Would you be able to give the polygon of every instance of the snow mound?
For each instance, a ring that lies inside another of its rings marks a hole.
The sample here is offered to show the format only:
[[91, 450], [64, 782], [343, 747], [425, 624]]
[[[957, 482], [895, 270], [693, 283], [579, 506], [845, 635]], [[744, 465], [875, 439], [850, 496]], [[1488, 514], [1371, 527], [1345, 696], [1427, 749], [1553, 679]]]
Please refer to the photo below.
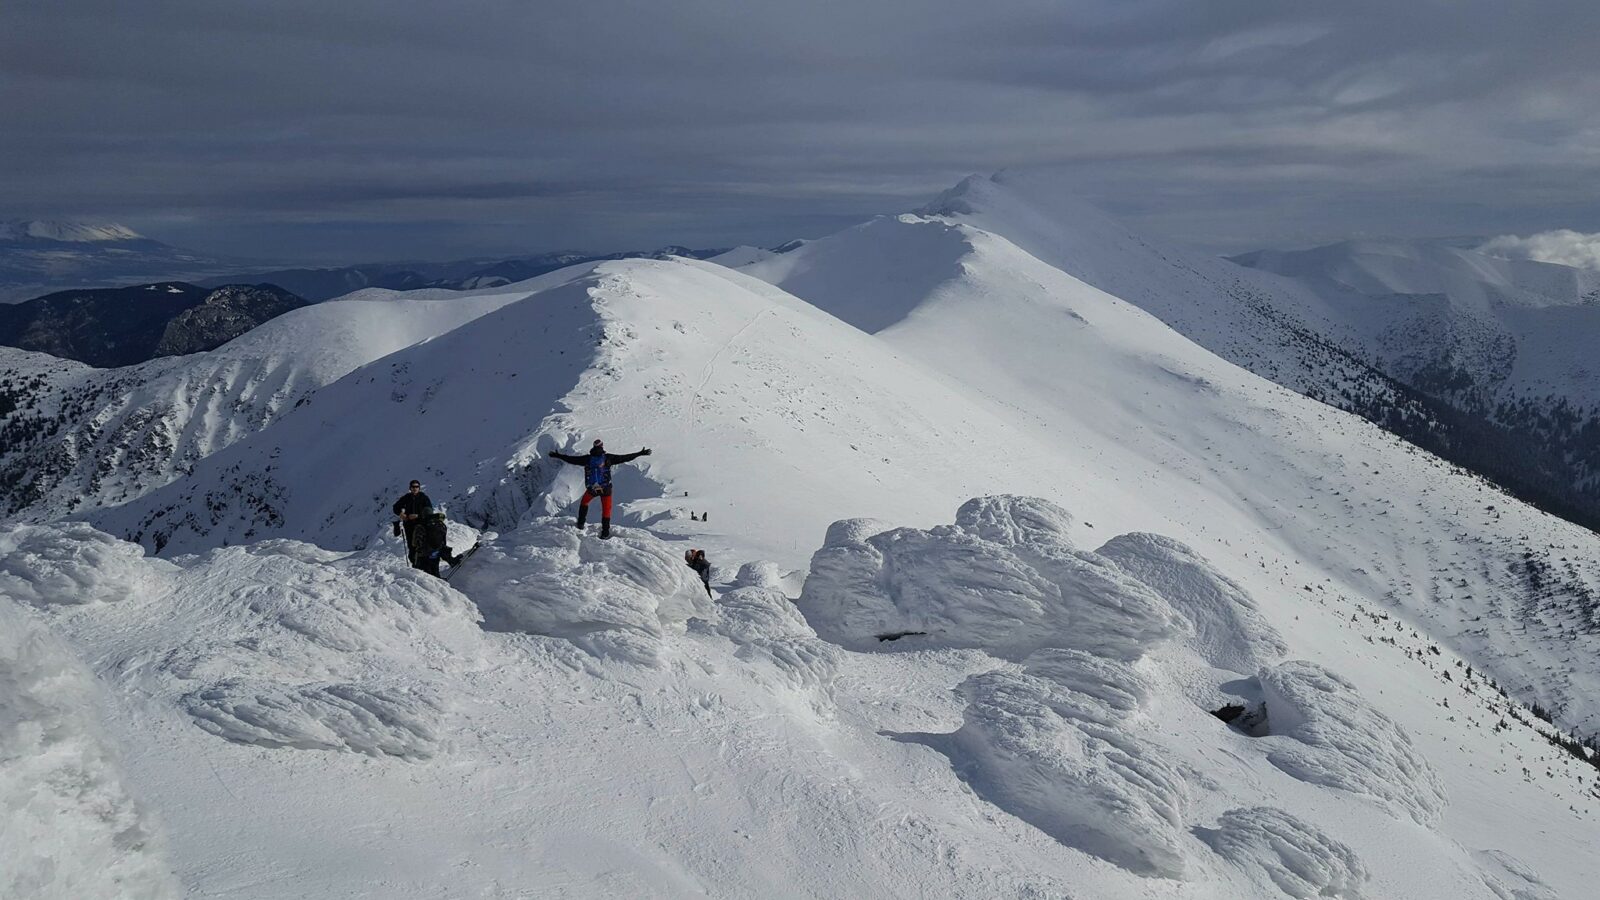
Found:
[[180, 703], [203, 729], [235, 743], [317, 750], [348, 750], [371, 755], [419, 759], [433, 756], [440, 740], [437, 722], [444, 705], [427, 690], [408, 687], [369, 688], [354, 684], [307, 685], [303, 686], [261, 685], [241, 679], [230, 679], [187, 694]]
[[614, 658], [650, 666], [660, 665], [665, 628], [707, 612], [710, 603], [696, 574], [684, 564], [681, 549], [639, 529], [615, 527], [608, 542], [576, 531], [568, 519], [541, 518], [482, 547], [453, 584], [475, 600], [489, 630], [526, 632], [566, 639], [594, 656]]
[[1045, 647], [1081, 647], [1112, 658], [1135, 659], [1151, 644], [1177, 634], [1183, 624], [1161, 597], [1105, 557], [1073, 549], [1065, 534], [1072, 517], [1046, 500], [1008, 495], [976, 498], [963, 505], [954, 525], [930, 529], [898, 528], [869, 535], [863, 522], [837, 523], [812, 559], [811, 571], [798, 603], [821, 637], [855, 650], [935, 646], [977, 648], [1016, 661]]
[[141, 547], [118, 540], [83, 523], [70, 523], [58, 527], [21, 525], [0, 527], [0, 591], [22, 602], [37, 606], [116, 602], [137, 594], [163, 590], [174, 567], [163, 561], [146, 560]]
[[1471, 854], [1484, 871], [1480, 873], [1486, 886], [1493, 896], [1502, 900], [1558, 900], [1559, 895], [1525, 864], [1504, 851], [1494, 850], [1482, 850]]
[[1441, 780], [1401, 726], [1368, 704], [1350, 682], [1323, 668], [1307, 661], [1288, 661], [1262, 670], [1259, 677], [1266, 704], [1273, 748], [1267, 758], [1281, 770], [1302, 781], [1366, 796], [1423, 824], [1435, 823], [1446, 802]]
[[1215, 829], [1196, 828], [1194, 833], [1222, 857], [1245, 872], [1252, 880], [1268, 892], [1273, 888], [1292, 898], [1338, 897], [1357, 898], [1369, 875], [1357, 855], [1348, 847], [1309, 824], [1282, 810], [1265, 807], [1232, 809], [1222, 815]]
[[838, 647], [821, 640], [780, 586], [781, 575], [776, 565], [766, 562], [744, 564], [735, 578], [732, 589], [720, 595], [710, 616], [691, 620], [689, 626], [692, 632], [724, 637], [738, 645], [736, 657], [747, 662], [766, 662], [788, 686], [797, 689], [815, 689], [826, 699], [838, 674], [842, 652]]
[[945, 749], [978, 795], [1066, 844], [1145, 876], [1183, 878], [1189, 872], [1182, 812], [1190, 799], [1183, 774], [1159, 745], [1140, 737], [1126, 726], [1149, 689], [1131, 666], [1069, 649], [1042, 652], [1019, 671], [1004, 670], [970, 677], [957, 690], [968, 702], [962, 727], [949, 737]]
[[164, 845], [158, 829], [125, 789], [120, 770], [94, 724], [94, 681], [65, 645], [32, 622], [24, 610], [0, 596], [0, 897], [39, 898], [117, 897], [138, 900], [180, 896], [180, 890], [166, 863]]
[[1246, 674], [1283, 657], [1288, 651], [1283, 639], [1263, 617], [1256, 603], [1243, 588], [1182, 543], [1157, 534], [1131, 533], [1114, 538], [1095, 552], [1116, 562], [1125, 571], [1151, 588], [1187, 618], [1194, 628], [1190, 645], [1201, 657], [1215, 667]]
[[[295, 541], [273, 540], [169, 561], [144, 557], [140, 546], [120, 542], [79, 522], [62, 526], [26, 526], [6, 531], [0, 541], [0, 585], [43, 608], [101, 600], [119, 600], [105, 618], [106, 676], [139, 680], [145, 695], [166, 700], [205, 730], [236, 743], [279, 748], [335, 750], [413, 758], [429, 757], [437, 750], [444, 705], [435, 684], [449, 670], [471, 669], [484, 653], [476, 609], [443, 582], [408, 567], [394, 547], [380, 547], [366, 553], [340, 554]], [[180, 640], [152, 659], [140, 643], [162, 622], [187, 622]], [[425, 668], [407, 663], [420, 657], [430, 664]]]
[[736, 642], [745, 643], [765, 638], [816, 639], [817, 635], [794, 604], [785, 596], [773, 577], [774, 573], [754, 564], [746, 564], [735, 578], [732, 589], [722, 594], [717, 600], [715, 622], [718, 631]]

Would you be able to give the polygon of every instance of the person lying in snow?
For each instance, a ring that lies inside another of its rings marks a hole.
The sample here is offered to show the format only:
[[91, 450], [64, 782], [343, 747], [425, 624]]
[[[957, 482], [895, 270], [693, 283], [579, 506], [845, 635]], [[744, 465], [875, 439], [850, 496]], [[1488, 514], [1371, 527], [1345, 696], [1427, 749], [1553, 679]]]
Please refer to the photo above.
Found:
[[585, 491], [582, 497], [575, 527], [582, 530], [585, 526], [589, 501], [596, 497], [601, 498], [602, 514], [602, 525], [600, 537], [607, 540], [610, 536], [610, 524], [612, 513], [612, 486], [611, 465], [630, 462], [638, 457], [650, 455], [651, 451], [648, 447], [631, 454], [610, 454], [605, 452], [602, 440], [595, 438], [588, 456], [567, 455], [553, 450], [548, 453], [550, 457], [585, 468]]
[[432, 575], [440, 576], [439, 565], [442, 560], [454, 567], [460, 563], [461, 557], [453, 554], [447, 543], [448, 538], [445, 514], [429, 509], [420, 516], [414, 535], [413, 552], [413, 566]]
[[685, 560], [687, 565], [698, 573], [709, 598], [713, 596], [709, 584], [711, 573], [711, 566], [703, 549], [692, 549], [685, 552]]

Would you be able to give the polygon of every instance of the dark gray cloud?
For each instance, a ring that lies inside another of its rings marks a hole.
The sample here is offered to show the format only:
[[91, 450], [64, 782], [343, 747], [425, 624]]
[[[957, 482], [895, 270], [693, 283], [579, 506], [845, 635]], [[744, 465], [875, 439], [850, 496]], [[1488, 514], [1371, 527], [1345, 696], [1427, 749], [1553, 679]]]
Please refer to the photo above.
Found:
[[1220, 250], [1376, 234], [1498, 234], [1600, 226], [1600, 63], [1590, 45], [1600, 7], [1570, 0], [1525, 4], [1472, 0], [1290, 4], [1274, 1], [849, 0], [774, 3], [763, 0], [595, 0], [583, 3], [257, 0], [251, 3], [9, 0], [0, 18], [0, 216], [117, 218], [160, 237], [216, 251], [274, 257], [409, 257], [678, 243], [774, 242], [914, 205], [971, 171], [1052, 166], [1083, 195], [1145, 226]]

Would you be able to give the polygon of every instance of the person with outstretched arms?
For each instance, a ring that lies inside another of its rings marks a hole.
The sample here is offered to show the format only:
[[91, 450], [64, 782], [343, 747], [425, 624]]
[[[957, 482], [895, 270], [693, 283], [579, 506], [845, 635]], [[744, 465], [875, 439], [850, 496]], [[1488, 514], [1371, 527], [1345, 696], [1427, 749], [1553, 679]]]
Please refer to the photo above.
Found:
[[588, 455], [571, 455], [552, 450], [547, 455], [572, 465], [583, 466], [585, 470], [585, 490], [581, 500], [575, 525], [580, 531], [584, 529], [590, 501], [597, 497], [601, 500], [602, 518], [600, 538], [607, 540], [610, 536], [610, 525], [612, 514], [612, 484], [611, 469], [613, 465], [627, 463], [641, 456], [651, 455], [651, 449], [645, 448], [630, 454], [610, 454], [605, 451], [602, 440], [595, 439]]

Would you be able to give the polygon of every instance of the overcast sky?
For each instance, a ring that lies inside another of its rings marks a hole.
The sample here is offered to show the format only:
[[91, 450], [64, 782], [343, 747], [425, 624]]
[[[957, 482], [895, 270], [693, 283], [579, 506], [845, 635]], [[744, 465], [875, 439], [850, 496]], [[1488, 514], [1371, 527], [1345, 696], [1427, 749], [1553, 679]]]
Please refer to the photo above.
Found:
[[169, 2], [2, 0], [0, 13], [0, 217], [119, 220], [153, 236], [211, 252], [330, 261], [686, 244], [712, 246], [820, 235], [876, 213], [910, 209], [968, 173], [1051, 165], [1081, 194], [1139, 227], [1221, 252], [1377, 235], [1417, 236], [1522, 234], [1561, 227], [1600, 232], [1600, 4], [1589, 0], [1350, 0], [1324, 4], [1263, 0], [641, 0], [637, 1], [279, 0]]

